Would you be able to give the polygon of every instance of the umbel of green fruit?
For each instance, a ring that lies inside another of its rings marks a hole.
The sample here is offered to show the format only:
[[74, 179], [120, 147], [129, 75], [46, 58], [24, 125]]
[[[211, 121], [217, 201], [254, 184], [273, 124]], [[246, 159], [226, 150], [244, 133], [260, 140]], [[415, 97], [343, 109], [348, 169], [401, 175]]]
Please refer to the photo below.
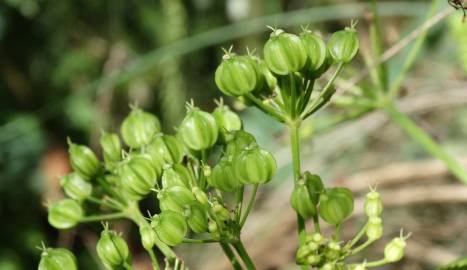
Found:
[[359, 42], [357, 34], [354, 26], [333, 33], [328, 42], [328, 49], [331, 55], [335, 62], [339, 62], [348, 63], [354, 58], [358, 51], [359, 47]]
[[129, 159], [119, 170], [119, 175], [121, 179], [122, 188], [131, 200], [139, 200], [149, 193], [156, 183], [158, 176], [156, 172], [151, 163], [151, 159], [146, 156], [136, 156]]
[[180, 213], [183, 213], [185, 206], [190, 204], [191, 202], [196, 201], [194, 194], [190, 190], [183, 186], [170, 186], [172, 187], [165, 188], [158, 192], [157, 196], [161, 210], [164, 211], [168, 210], [173, 211]]
[[354, 202], [352, 194], [350, 190], [346, 188], [327, 188], [325, 193], [320, 196], [320, 206], [319, 204], [320, 216], [328, 223], [334, 225], [338, 225], [343, 223], [347, 219], [348, 219], [353, 211], [354, 206]]
[[79, 145], [71, 142], [71, 140], [68, 140], [69, 148], [68, 153], [69, 151], [70, 162], [71, 166], [75, 172], [81, 175], [84, 179], [89, 181], [95, 176], [96, 176], [99, 171], [99, 162], [97, 158], [93, 152], [89, 147], [83, 145]]
[[223, 56], [223, 60], [216, 70], [215, 75], [215, 82], [219, 89], [225, 94], [229, 96], [242, 96], [256, 89], [260, 79], [257, 72], [257, 62], [250, 56], [238, 56], [233, 53], [228, 52]]
[[311, 217], [317, 213], [316, 206], [311, 197], [307, 187], [304, 180], [300, 180], [294, 189], [291, 195], [290, 202], [293, 209], [301, 216], [306, 219]]
[[108, 133], [104, 132], [101, 137], [100, 139], [100, 143], [103, 153], [104, 159], [106, 162], [109, 161], [117, 161], [121, 160], [122, 156], [122, 146], [119, 138], [117, 134], [113, 133]]
[[180, 137], [187, 147], [193, 150], [203, 150], [209, 148], [215, 144], [217, 140], [218, 136], [218, 127], [214, 117], [210, 114], [192, 106], [189, 106], [187, 114], [183, 120], [179, 127], [178, 133]]
[[187, 188], [191, 187], [191, 175], [189, 169], [184, 166], [180, 164], [175, 164], [173, 165], [169, 165], [165, 168], [161, 179], [162, 185], [165, 189], [166, 188], [173, 186], [183, 186]]
[[103, 263], [113, 269], [116, 267], [126, 265], [131, 263], [131, 258], [129, 249], [127, 244], [123, 238], [114, 231], [111, 231], [106, 228], [101, 232], [101, 236], [97, 243], [96, 250], [99, 257]]
[[301, 70], [304, 66], [307, 60], [307, 53], [299, 37], [293, 34], [287, 33], [280, 29], [276, 29], [271, 34], [270, 39], [266, 43], [263, 50], [264, 52], [264, 58], [267, 65], [272, 72], [281, 75], [286, 75]]
[[52, 204], [48, 207], [48, 220], [50, 224], [54, 227], [58, 229], [66, 229], [74, 227], [80, 220], [84, 215], [84, 211], [79, 203], [71, 199], [63, 199], [63, 200], [56, 202]]
[[232, 139], [234, 131], [239, 131], [242, 127], [242, 122], [239, 116], [235, 113], [227, 106], [223, 105], [221, 100], [218, 105], [218, 107], [214, 110], [212, 114], [216, 121], [217, 125], [219, 129], [219, 133], [224, 141], [228, 141]]
[[60, 183], [66, 194], [71, 198], [79, 201], [83, 200], [87, 198], [91, 195], [92, 191], [92, 184], [83, 179], [79, 174], [74, 172], [66, 175], [61, 178]]
[[163, 134], [159, 133], [154, 138], [147, 148], [147, 152], [152, 158], [156, 160], [162, 158], [163, 162], [169, 164], [174, 164], [182, 162], [182, 160], [185, 154], [185, 149], [183, 144], [176, 136], [168, 135]]
[[300, 34], [300, 39], [307, 54], [307, 60], [305, 65], [305, 69], [308, 75], [314, 78], [319, 77], [322, 73], [326, 71], [325, 66], [328, 66], [327, 62], [327, 58], [329, 53], [326, 44], [321, 37], [314, 33], [308, 30], [307, 30]]
[[272, 154], [265, 150], [260, 148], [256, 144], [246, 148], [235, 158], [234, 163], [234, 167], [235, 173], [238, 178], [242, 183], [247, 184], [262, 184], [267, 182], [271, 180], [276, 171], [277, 167], [276, 162]]
[[188, 230], [186, 222], [183, 216], [179, 213], [168, 210], [164, 210], [161, 214], [153, 216], [151, 219], [151, 225], [154, 229], [158, 237], [165, 243], [171, 246], [176, 246], [182, 242]]
[[133, 108], [129, 115], [125, 118], [121, 126], [121, 134], [123, 139], [126, 144], [132, 148], [139, 148], [149, 143], [152, 139], [155, 134], [160, 131], [160, 123], [158, 119], [155, 115], [144, 111], [138, 108]]
[[68, 250], [64, 248], [44, 248], [42, 252], [41, 257], [39, 264], [38, 270], [61, 270], [65, 269], [70, 270], [78, 270], [76, 257]]
[[235, 173], [231, 159], [231, 157], [223, 157], [218, 163], [212, 170], [210, 175], [207, 179], [209, 185], [222, 191], [227, 192], [235, 191], [239, 187], [242, 185]]

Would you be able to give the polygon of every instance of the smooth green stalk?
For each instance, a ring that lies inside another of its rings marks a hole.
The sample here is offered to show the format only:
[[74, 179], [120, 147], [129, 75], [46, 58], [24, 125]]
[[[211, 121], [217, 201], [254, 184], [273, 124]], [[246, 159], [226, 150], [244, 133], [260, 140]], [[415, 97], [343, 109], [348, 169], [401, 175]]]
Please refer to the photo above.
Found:
[[229, 244], [220, 242], [221, 243], [219, 243], [225, 254], [229, 260], [235, 270], [243, 270], [237, 258], [233, 252]]
[[149, 254], [151, 259], [151, 263], [153, 267], [153, 270], [160, 270], [160, 268], [159, 263], [155, 254], [153, 250], [151, 249], [147, 249], [148, 254]]
[[281, 122], [285, 122], [285, 118], [282, 114], [278, 112], [273, 108], [265, 104], [260, 100], [250, 93], [245, 94], [245, 96], [253, 102], [254, 102], [257, 107], [266, 113], [273, 117], [277, 120]]
[[365, 233], [368, 225], [368, 223], [366, 223], [352, 240], [345, 246], [348, 248], [352, 248], [361, 238]]
[[259, 185], [257, 184], [255, 184], [252, 191], [248, 204], [244, 214], [239, 224], [241, 229], [242, 228], [243, 228], [248, 216], [251, 211], [255, 201], [257, 192]]
[[244, 263], [248, 270], [256, 270], [256, 268], [254, 264], [244, 246], [242, 242], [240, 241], [236, 241], [238, 242], [233, 243], [234, 248], [235, 248], [239, 255], [242, 259]]
[[338, 241], [340, 237], [342, 224], [338, 224], [337, 226], [336, 224], [335, 231], [335, 232], [333, 236], [334, 241]]
[[[373, 15], [372, 20], [370, 26], [370, 36], [373, 52], [373, 58], [374, 63], [379, 63], [384, 50], [384, 42], [381, 33], [382, 33], [381, 29], [380, 18], [377, 5], [376, 0], [371, 0], [371, 7]], [[376, 66], [376, 70], [377, 84], [380, 89], [385, 92], [387, 91], [388, 85], [387, 68], [385, 63], [381, 63]]]
[[99, 199], [92, 196], [88, 197], [85, 199], [88, 200], [90, 202], [103, 206], [105, 206], [114, 210], [121, 210], [121, 207], [118, 206], [111, 202], [104, 200]]
[[318, 214], [314, 215], [313, 217], [314, 231], [317, 233], [321, 233], [319, 218]]
[[93, 222], [105, 220], [119, 219], [128, 217], [126, 216], [128, 215], [124, 212], [118, 212], [114, 213], [98, 215], [87, 216], [80, 219], [80, 222]]
[[396, 123], [410, 136], [415, 140], [427, 151], [435, 157], [442, 161], [451, 172], [464, 183], [467, 183], [467, 172], [466, 168], [462, 165], [448, 153], [437, 143], [419, 127], [406, 115], [398, 110], [394, 104], [390, 104], [385, 107], [386, 111], [392, 120]]
[[237, 189], [236, 194], [236, 205], [235, 214], [237, 223], [240, 223], [241, 219], [243, 205], [244, 191], [245, 187], [243, 185]]
[[383, 259], [380, 260], [371, 262], [368, 262], [364, 265], [368, 268], [376, 267], [384, 265], [390, 263], [387, 260]]
[[213, 239], [195, 239], [185, 238], [184, 240], [183, 238], [183, 243], [192, 244], [210, 243], [212, 243], [219, 242]]
[[351, 255], [354, 255], [358, 253], [366, 248], [371, 245], [374, 241], [374, 240], [367, 239], [369, 240], [366, 241], [362, 244], [358, 246], [354, 249], [353, 249], [350, 251]]
[[295, 119], [296, 115], [297, 101], [297, 90], [295, 84], [295, 79], [293, 74], [292, 72], [289, 76], [289, 77], [291, 81], [291, 94], [290, 111], [290, 115], [292, 119]]

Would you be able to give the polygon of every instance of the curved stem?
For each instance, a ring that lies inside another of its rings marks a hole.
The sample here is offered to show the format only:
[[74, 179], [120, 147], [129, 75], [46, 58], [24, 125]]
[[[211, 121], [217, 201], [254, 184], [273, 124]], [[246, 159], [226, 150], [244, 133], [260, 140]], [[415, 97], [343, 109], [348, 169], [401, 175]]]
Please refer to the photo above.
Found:
[[320, 225], [319, 220], [318, 214], [317, 214], [313, 216], [313, 219], [314, 229], [316, 233], [321, 233]]
[[104, 206], [108, 206], [106, 207], [116, 210], [121, 210], [121, 207], [118, 206], [111, 202], [110, 202], [96, 198], [92, 196], [88, 197], [87, 196], [86, 200], [93, 203]]
[[243, 185], [237, 189], [236, 194], [236, 208], [235, 210], [236, 222], [240, 224], [242, 212], [243, 204], [244, 191], [244, 187]]
[[80, 222], [94, 222], [98, 221], [115, 219], [126, 218], [127, 216], [128, 215], [124, 212], [117, 212], [115, 213], [114, 213], [98, 215], [87, 216], [80, 219]]
[[244, 246], [242, 242], [240, 241], [236, 241], [238, 242], [233, 243], [234, 248], [235, 248], [239, 255], [242, 259], [246, 266], [248, 270], [256, 270], [256, 268], [254, 264]]
[[356, 249], [351, 250], [350, 254], [353, 255], [354, 255], [358, 253], [366, 248], [374, 242], [373, 240], [368, 239], [367, 241], [360, 245], [355, 248]]
[[153, 270], [160, 270], [160, 268], [159, 263], [155, 254], [153, 250], [151, 249], [146, 249], [150, 256], [152, 265], [153, 266]]
[[250, 93], [248, 93], [244, 95], [249, 99], [254, 102], [256, 106], [266, 113], [277, 119], [277, 120], [281, 122], [285, 122], [285, 118], [282, 114], [278, 112], [273, 108], [267, 105], [262, 103], [262, 101], [257, 98], [252, 94]]
[[213, 243], [217, 242], [216, 240], [212, 239], [194, 239], [186, 238], [181, 242], [189, 244], [194, 244], [209, 243]]
[[230, 246], [226, 243], [223, 243], [221, 242], [219, 243], [225, 254], [229, 260], [235, 270], [243, 270], [238, 260], [232, 250]]
[[253, 187], [253, 188], [249, 201], [245, 212], [240, 222], [240, 227], [241, 229], [244, 225], [246, 221], [248, 216], [251, 211], [254, 204], [259, 184], [255, 184]]
[[370, 262], [368, 262], [364, 265], [368, 268], [381, 266], [390, 262], [386, 261], [388, 260], [382, 259], [381, 260]]
[[348, 248], [352, 248], [361, 238], [365, 233], [366, 229], [368, 225], [368, 223], [366, 223], [353, 239], [345, 246]]

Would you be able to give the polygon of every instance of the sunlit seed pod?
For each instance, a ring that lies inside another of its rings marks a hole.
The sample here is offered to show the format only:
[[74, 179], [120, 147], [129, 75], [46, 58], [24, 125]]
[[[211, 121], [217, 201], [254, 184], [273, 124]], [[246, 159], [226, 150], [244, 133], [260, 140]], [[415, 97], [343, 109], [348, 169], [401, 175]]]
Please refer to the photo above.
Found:
[[317, 210], [315, 205], [310, 197], [310, 193], [305, 185], [304, 181], [299, 181], [298, 185], [296, 185], [291, 195], [290, 199], [290, 203], [293, 209], [301, 216], [305, 219], [311, 218], [312, 216], [317, 214]]
[[256, 140], [253, 135], [245, 131], [241, 130], [234, 132], [232, 140], [231, 140], [226, 144], [225, 151], [225, 155], [223, 155], [227, 157], [230, 156], [234, 157], [241, 153], [245, 148], [249, 146], [256, 145]]
[[325, 263], [324, 265], [319, 268], [319, 270], [336, 270], [335, 264], [333, 263]]
[[233, 137], [233, 132], [242, 129], [242, 122], [239, 116], [235, 113], [227, 106], [220, 104], [212, 113], [216, 121], [217, 125], [219, 129], [219, 133], [222, 140], [224, 142], [230, 141]]
[[90, 148], [86, 146], [73, 143], [69, 140], [69, 148], [68, 150], [70, 158], [70, 164], [74, 171], [81, 175], [85, 180], [89, 181], [99, 173], [100, 164], [96, 156]]
[[187, 225], [185, 219], [182, 214], [170, 210], [166, 210], [157, 215], [153, 216], [151, 219], [151, 225], [154, 229], [157, 235], [162, 241], [168, 245], [173, 246], [180, 244], [183, 240], [188, 230]]
[[312, 233], [314, 234], [307, 235], [307, 241], [317, 243], [315, 244], [321, 245], [325, 243], [326, 241], [326, 239], [322, 234], [318, 233]]
[[184, 215], [186, 219], [188, 225], [193, 232], [198, 233], [203, 233], [208, 231], [208, 219], [205, 208], [199, 202], [193, 201], [193, 202], [186, 206], [185, 207]]
[[60, 179], [60, 183], [63, 189], [67, 195], [71, 198], [76, 200], [81, 201], [89, 197], [92, 193], [92, 184], [88, 182], [84, 179], [77, 173], [73, 172], [64, 176]]
[[183, 213], [185, 206], [191, 203], [196, 200], [193, 194], [190, 190], [185, 187], [181, 186], [174, 186], [161, 190], [157, 195], [159, 202], [160, 207], [162, 211], [174, 211], [179, 213]]
[[210, 166], [206, 164], [202, 164], [202, 170], [203, 174], [205, 177], [209, 177], [211, 175], [212, 171], [211, 167]]
[[223, 157], [218, 163], [212, 170], [211, 175], [207, 179], [209, 185], [222, 191], [226, 192], [230, 192], [234, 191], [238, 188], [243, 185], [239, 180], [235, 174], [232, 162], [228, 157]]
[[38, 270], [61, 270], [65, 269], [70, 270], [78, 270], [76, 258], [72, 252], [64, 248], [47, 248], [42, 251], [40, 262], [39, 261]]
[[389, 262], [396, 262], [402, 259], [404, 255], [405, 251], [406, 243], [406, 238], [401, 236], [393, 239], [385, 246], [384, 253], [385, 260]]
[[368, 239], [373, 241], [378, 239], [382, 237], [383, 233], [382, 219], [374, 216], [369, 218], [367, 226], [365, 232]]
[[306, 30], [300, 34], [300, 38], [306, 51], [307, 55], [307, 61], [305, 65], [304, 72], [308, 78], [314, 79], [320, 77], [323, 72], [327, 70], [324, 68], [327, 64], [328, 49], [326, 45], [322, 38], [316, 34], [308, 30]]
[[198, 187], [196, 186], [192, 188], [192, 191], [197, 201], [203, 205], [207, 205], [209, 200], [207, 194], [202, 190]]
[[182, 186], [188, 188], [190, 188], [192, 180], [192, 177], [188, 168], [180, 164], [172, 164], [174, 165], [167, 166], [164, 170], [161, 180], [163, 188], [166, 188], [174, 186]]
[[189, 108], [188, 112], [179, 127], [178, 133], [181, 139], [187, 147], [193, 150], [202, 150], [207, 149], [211, 147], [216, 143], [218, 136], [218, 127], [214, 117], [212, 115], [197, 108], [191, 107], [193, 108]]
[[272, 31], [270, 38], [265, 44], [263, 49], [265, 62], [271, 71], [280, 75], [286, 75], [301, 70], [304, 66], [307, 59], [307, 55], [304, 47], [299, 37], [293, 34], [287, 33], [280, 29]]
[[364, 210], [365, 214], [369, 217], [376, 217], [380, 216], [383, 210], [383, 205], [380, 194], [374, 190], [371, 190], [368, 194], [367, 192], [366, 198], [364, 204]]
[[120, 129], [123, 140], [126, 144], [132, 148], [139, 148], [150, 143], [154, 135], [160, 131], [160, 123], [157, 117], [150, 113], [144, 111], [138, 108], [133, 108], [129, 115], [123, 121]]
[[113, 133], [108, 133], [104, 132], [101, 136], [100, 141], [100, 143], [105, 161], [108, 162], [120, 161], [122, 158], [122, 146], [119, 138], [117, 134]]
[[162, 160], [162, 163], [172, 164], [181, 163], [185, 154], [185, 148], [182, 141], [175, 136], [158, 133], [146, 148], [147, 153], [151, 156], [152, 159], [157, 160]]
[[313, 252], [309, 247], [305, 245], [306, 246], [300, 246], [297, 251], [296, 254], [296, 260], [298, 264], [304, 264], [306, 260], [307, 257]]
[[218, 219], [222, 221], [226, 221], [230, 219], [230, 212], [222, 205], [219, 202], [215, 201], [212, 206], [212, 209], [214, 214]]
[[260, 79], [258, 76], [255, 65], [256, 65], [255, 61], [249, 56], [238, 56], [233, 53], [228, 53], [223, 56], [223, 60], [216, 70], [215, 75], [215, 82], [219, 89], [225, 94], [231, 96], [241, 96], [250, 92], [256, 89]]
[[346, 29], [338, 31], [332, 34], [328, 42], [327, 46], [330, 53], [335, 62], [339, 62], [348, 63], [354, 58], [357, 53], [359, 49], [359, 41], [356, 30], [353, 28], [346, 28]]
[[71, 228], [78, 224], [84, 215], [84, 211], [79, 203], [71, 199], [63, 199], [63, 200], [56, 202], [52, 204], [48, 207], [48, 222], [54, 227], [58, 229], [66, 229]]
[[122, 266], [131, 262], [131, 257], [129, 249], [127, 244], [125, 240], [119, 235], [115, 231], [111, 231], [106, 229], [101, 232], [100, 240], [99, 238], [96, 246], [96, 250], [99, 257], [104, 264], [105, 265], [109, 266], [113, 269], [115, 267]]
[[350, 217], [353, 211], [354, 206], [354, 202], [352, 194], [350, 190], [346, 188], [328, 188], [320, 197], [319, 213], [322, 218], [328, 223], [333, 225], [337, 225], [341, 224]]
[[320, 194], [324, 192], [324, 185], [321, 179], [318, 175], [314, 174], [311, 174], [311, 173], [307, 171], [301, 175], [301, 179], [303, 180], [308, 191], [311, 199], [315, 205], [317, 205], [319, 201]]
[[140, 226], [139, 233], [140, 231], [141, 241], [141, 242], [143, 246], [146, 250], [151, 250], [154, 246], [157, 240], [157, 236], [156, 233], [152, 227], [148, 225], [144, 225], [146, 226]]
[[321, 256], [319, 255], [311, 255], [306, 258], [305, 263], [308, 265], [315, 266], [319, 264], [321, 260]]
[[155, 186], [158, 176], [152, 164], [151, 160], [148, 156], [144, 155], [138, 155], [130, 158], [119, 170], [119, 175], [121, 179], [121, 186], [127, 196], [132, 200], [140, 200], [152, 191], [151, 190]]
[[319, 248], [320, 246], [321, 245], [315, 242], [308, 242], [306, 246], [312, 251], [317, 251]]
[[220, 232], [219, 230], [216, 222], [212, 220], [209, 220], [208, 225], [208, 230], [210, 234], [212, 239], [217, 241], [220, 240]]
[[244, 149], [241, 154], [236, 157], [233, 164], [236, 175], [241, 182], [245, 184], [263, 184], [269, 182], [275, 174], [277, 167], [276, 162], [272, 154], [267, 151], [256, 146], [252, 146]]

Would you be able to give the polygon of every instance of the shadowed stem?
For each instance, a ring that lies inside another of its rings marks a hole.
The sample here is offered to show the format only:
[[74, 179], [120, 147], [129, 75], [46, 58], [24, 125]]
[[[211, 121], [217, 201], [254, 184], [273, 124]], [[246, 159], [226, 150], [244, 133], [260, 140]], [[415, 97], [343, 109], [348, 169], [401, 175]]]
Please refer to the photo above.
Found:
[[244, 246], [242, 242], [240, 241], [236, 241], [238, 242], [233, 243], [234, 248], [235, 248], [239, 255], [242, 259], [246, 266], [248, 270], [256, 270], [256, 268], [254, 264]]
[[235, 270], [243, 270], [238, 260], [232, 250], [230, 246], [226, 243], [223, 243], [221, 242], [219, 243], [225, 254], [228, 258], [234, 269]]

